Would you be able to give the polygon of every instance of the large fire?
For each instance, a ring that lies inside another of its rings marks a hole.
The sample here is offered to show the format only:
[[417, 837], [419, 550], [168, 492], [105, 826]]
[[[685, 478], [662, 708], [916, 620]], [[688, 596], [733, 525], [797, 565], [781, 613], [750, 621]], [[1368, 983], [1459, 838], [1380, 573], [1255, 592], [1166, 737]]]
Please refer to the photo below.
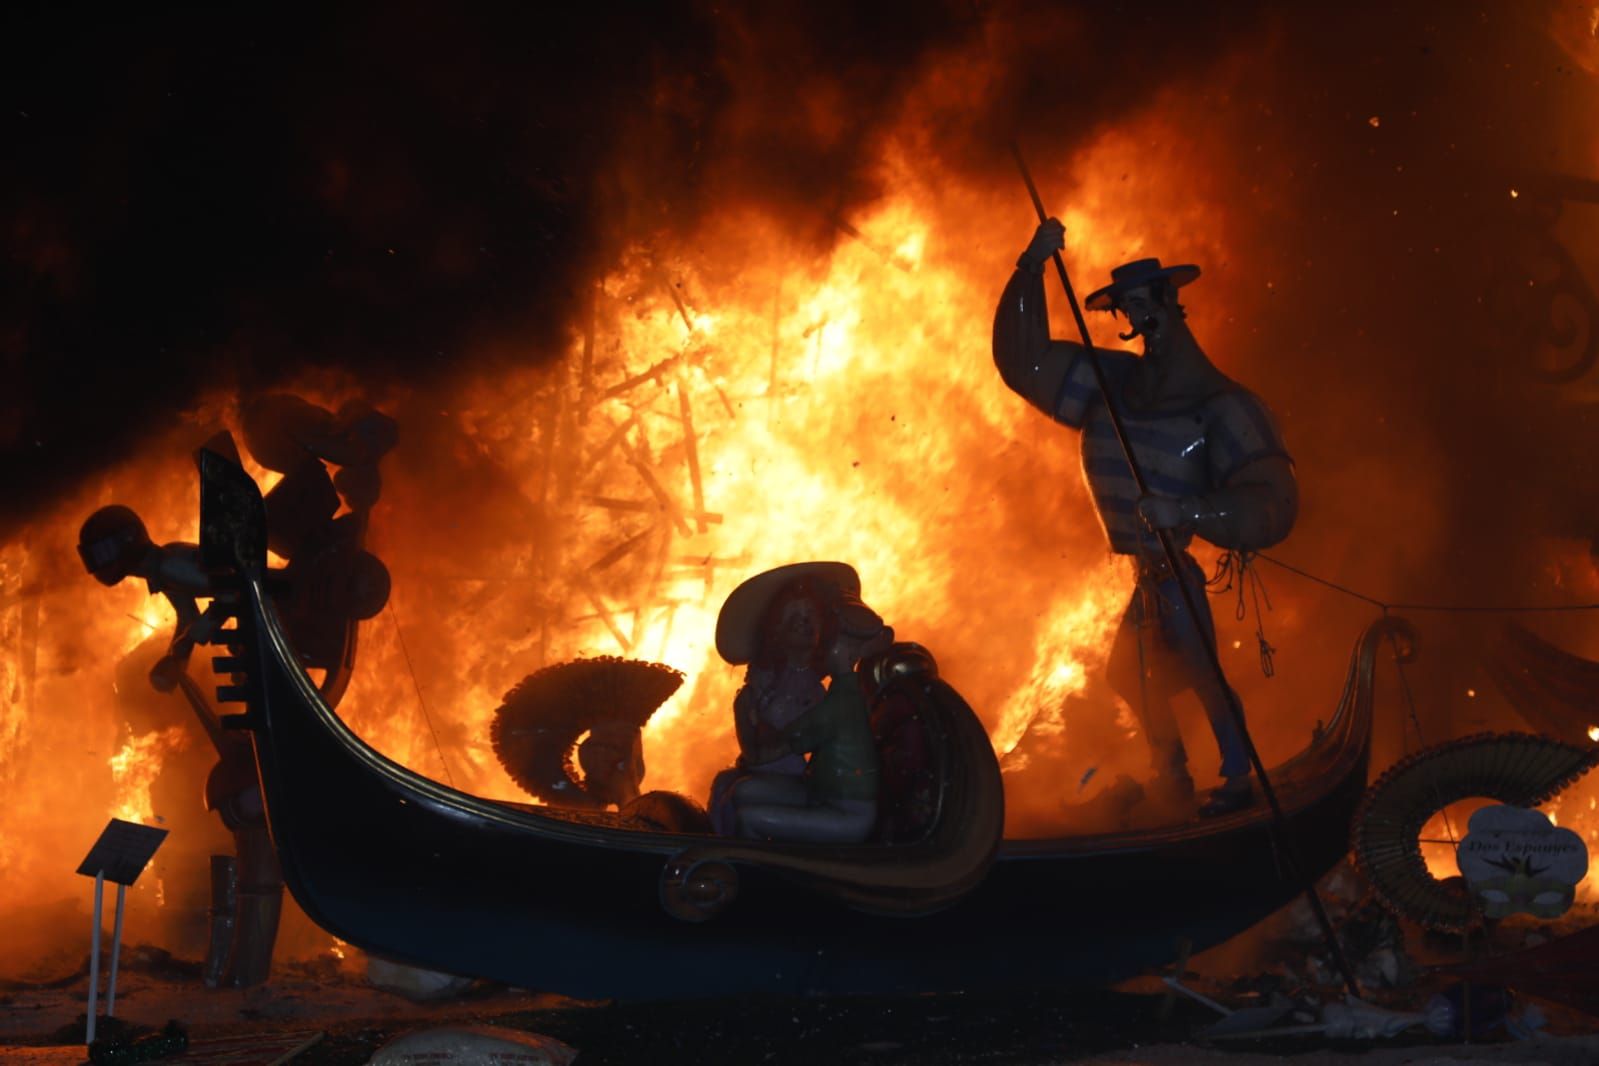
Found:
[[[904, 144], [885, 149], [880, 168], [890, 195], [857, 217], [835, 219], [839, 241], [819, 258], [791, 239], [784, 219], [729, 208], [681, 248], [639, 246], [577, 298], [592, 307], [559, 359], [532, 352], [526, 366], [417, 391], [326, 375], [293, 383], [294, 391], [328, 406], [360, 394], [400, 418], [402, 446], [387, 459], [371, 544], [395, 576], [390, 606], [362, 629], [359, 663], [339, 713], [377, 749], [424, 774], [486, 797], [524, 800], [489, 748], [489, 721], [507, 688], [543, 664], [604, 653], [663, 661], [689, 677], [646, 730], [647, 786], [705, 796], [711, 777], [734, 757], [730, 710], [740, 673], [718, 660], [711, 642], [718, 605], [744, 576], [795, 559], [845, 559], [861, 572], [864, 596], [906, 638], [926, 644], [987, 725], [998, 752], [1010, 752], [1030, 727], [1072, 749], [1090, 793], [1120, 772], [1142, 775], [1145, 759], [1133, 720], [1112, 706], [1096, 719], [1069, 710], [1099, 669], [1130, 586], [1126, 565], [1109, 556], [1078, 475], [1076, 443], [1003, 388], [988, 355], [993, 302], [1033, 224], [1020, 187], [980, 187], [924, 170]], [[148, 448], [71, 493], [0, 555], [0, 777], [9, 800], [0, 816], [0, 877], [10, 902], [72, 895], [71, 871], [106, 817], [172, 818], [151, 799], [149, 784], [180, 748], [206, 744], [179, 701], [166, 721], [131, 728], [114, 692], [115, 663], [148, 638], [170, 635], [171, 612], [133, 583], [105, 590], [84, 575], [71, 551], [78, 524], [95, 507], [115, 500], [138, 508], [157, 541], [194, 538], [196, 492], [187, 452], [217, 426], [236, 427], [235, 399], [218, 394]], [[1081, 284], [1140, 254], [1224, 264], [1233, 219], [1201, 203], [1155, 218], [1185, 160], [1151, 167], [1149, 143], [1181, 144], [1158, 118], [1106, 132], [1075, 158], [1038, 160], [1043, 190], [1069, 190], [1068, 258]], [[1262, 720], [1259, 738], [1269, 761], [1300, 745], [1336, 691], [1318, 679], [1327, 699], [1313, 709]], [[1193, 299], [1192, 321], [1224, 370], [1242, 331], [1213, 301]], [[1010, 795], [1014, 833], [1066, 832], [1058, 795]], [[1275, 638], [1289, 642], [1312, 624], [1290, 599], [1279, 597]], [[1254, 648], [1234, 642], [1219, 609], [1233, 670], [1250, 669]], [[1052, 292], [1057, 336], [1071, 330], [1061, 300]], [[1175, 246], [1147, 247], [1155, 232], [1180, 235]], [[1202, 785], [1211, 761], [1195, 757]]]

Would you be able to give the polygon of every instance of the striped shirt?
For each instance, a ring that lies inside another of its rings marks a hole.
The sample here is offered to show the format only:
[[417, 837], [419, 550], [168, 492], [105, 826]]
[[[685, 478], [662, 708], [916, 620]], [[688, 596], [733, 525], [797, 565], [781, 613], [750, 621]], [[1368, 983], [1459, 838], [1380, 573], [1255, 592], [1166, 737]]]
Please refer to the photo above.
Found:
[[[1183, 409], [1141, 414], [1120, 405], [1123, 425], [1150, 493], [1170, 497], [1198, 496], [1227, 485], [1230, 478], [1249, 463], [1271, 456], [1289, 457], [1280, 434], [1265, 403], [1247, 390], [1234, 384]], [[1049, 413], [1058, 421], [1082, 430], [1082, 464], [1084, 476], [1113, 551], [1122, 554], [1159, 554], [1159, 537], [1147, 529], [1134, 512], [1139, 492], [1086, 357], [1077, 353]], [[1099, 355], [1108, 383], [1118, 398], [1137, 361], [1129, 353], [1103, 352]], [[1191, 531], [1173, 530], [1174, 547], [1185, 549], [1192, 538]]]

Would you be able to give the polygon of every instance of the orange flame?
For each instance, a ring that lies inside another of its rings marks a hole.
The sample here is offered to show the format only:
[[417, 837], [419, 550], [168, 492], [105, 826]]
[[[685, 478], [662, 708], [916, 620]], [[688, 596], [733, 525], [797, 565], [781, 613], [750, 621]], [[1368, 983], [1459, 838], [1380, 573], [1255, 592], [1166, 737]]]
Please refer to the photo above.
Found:
[[165, 729], [128, 737], [118, 752], [109, 759], [116, 804], [111, 816], [127, 821], [143, 824], [154, 818], [148, 788], [159, 774], [165, 754], [186, 748], [191, 738], [183, 726], [175, 725]]
[[[861, 572], [864, 596], [905, 638], [926, 644], [987, 726], [999, 752], [1009, 752], [1030, 728], [1125, 769], [1142, 761], [1139, 744], [1098, 744], [1136, 732], [1125, 710], [1098, 724], [1072, 717], [1067, 703], [1097, 673], [1130, 587], [1125, 568], [1109, 556], [1080, 476], [1074, 435], [1028, 409], [994, 373], [987, 336], [995, 299], [1034, 223], [1017, 192], [928, 171], [907, 145], [888, 148], [881, 163], [888, 196], [860, 216], [825, 256], [795, 242], [783, 220], [731, 208], [706, 225], [685, 254], [642, 246], [594, 284], [592, 322], [560, 353], [531, 353], [525, 368], [462, 377], [425, 393], [393, 389], [367, 397], [401, 418], [402, 445], [386, 462], [371, 544], [395, 576], [389, 608], [362, 628], [360, 663], [339, 713], [376, 748], [421, 773], [487, 797], [526, 800], [492, 754], [488, 724], [506, 689], [541, 665], [583, 655], [618, 654], [667, 662], [689, 676], [646, 731], [647, 786], [705, 796], [711, 777], [735, 756], [729, 709], [741, 676], [717, 657], [711, 642], [721, 600], [748, 574], [797, 559], [845, 559]], [[238, 428], [232, 400], [214, 395], [141, 453], [74, 492], [0, 554], [0, 684], [16, 694], [0, 706], [0, 778], [16, 801], [0, 811], [0, 880], [65, 895], [69, 873], [108, 812], [149, 814], [148, 776], [172, 726], [194, 729], [181, 705], [114, 778], [104, 751], [128, 730], [111, 684], [116, 660], [153, 634], [164, 640], [173, 621], [164, 603], [132, 585], [97, 588], [70, 554], [79, 521], [113, 498], [137, 506], [158, 541], [196, 536], [195, 486], [187, 452], [218, 426]], [[1226, 213], [1174, 193], [1192, 166], [1176, 128], [1152, 118], [1107, 132], [1076, 160], [1034, 161], [1041, 185], [1075, 189], [1066, 221], [1072, 268], [1085, 280], [1144, 253], [1219, 264], [1230, 242]], [[1226, 369], [1226, 340], [1237, 332], [1218, 308], [1196, 301], [1190, 317]], [[355, 382], [325, 373], [292, 384], [305, 398], [331, 406], [360, 394]], [[1028, 832], [1066, 831], [1055, 794], [1042, 799], [1050, 815]], [[1275, 615], [1286, 636], [1310, 621], [1288, 604]], [[1157, 225], [1180, 245], [1146, 248]], [[1070, 332], [1056, 298], [1057, 336]]]

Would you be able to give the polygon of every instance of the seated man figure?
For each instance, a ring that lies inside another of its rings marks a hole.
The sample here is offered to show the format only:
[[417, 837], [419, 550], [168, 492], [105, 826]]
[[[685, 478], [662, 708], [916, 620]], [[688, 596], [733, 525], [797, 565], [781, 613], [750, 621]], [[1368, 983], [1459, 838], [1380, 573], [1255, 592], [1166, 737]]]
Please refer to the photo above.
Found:
[[210, 577], [200, 560], [199, 546], [183, 542], [155, 545], [138, 515], [126, 506], [112, 505], [95, 511], [81, 526], [78, 551], [85, 568], [101, 583], [111, 587], [130, 577], [143, 578], [151, 594], [163, 594], [177, 613], [177, 626], [167, 652], [152, 669], [149, 677], [156, 689], [166, 692], [175, 688], [195, 645], [208, 643], [215, 638], [225, 615], [216, 603], [202, 612], [195, 601], [212, 594]]
[[[892, 644], [893, 632], [859, 598], [859, 581], [852, 568], [839, 564], [800, 564], [753, 578], [746, 586], [763, 579], [774, 585], [802, 576], [813, 579], [824, 606], [819, 634], [820, 667], [830, 680], [825, 696], [783, 728], [757, 721], [745, 748], [744, 760], [752, 766], [769, 765], [786, 756], [810, 754], [804, 777], [780, 773], [751, 774], [732, 785], [731, 804], [736, 831], [742, 836], [760, 839], [829, 843], [858, 843], [870, 837], [877, 819], [879, 766], [866, 697], [854, 672], [857, 661]], [[730, 650], [723, 639], [737, 590], [719, 620], [718, 645], [726, 658]]]

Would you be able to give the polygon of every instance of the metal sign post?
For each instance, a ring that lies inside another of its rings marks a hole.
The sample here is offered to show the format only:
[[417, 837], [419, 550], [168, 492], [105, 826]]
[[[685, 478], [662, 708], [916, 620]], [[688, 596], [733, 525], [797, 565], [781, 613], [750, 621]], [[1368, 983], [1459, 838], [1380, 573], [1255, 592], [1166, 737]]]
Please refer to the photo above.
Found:
[[94, 877], [95, 883], [91, 935], [90, 982], [87, 1015], [86, 1044], [93, 1044], [96, 1032], [101, 930], [104, 882], [109, 879], [118, 885], [106, 1014], [108, 1018], [114, 1016], [115, 994], [127, 888], [135, 882], [168, 834], [166, 830], [112, 818], [77, 870], [77, 874]]

